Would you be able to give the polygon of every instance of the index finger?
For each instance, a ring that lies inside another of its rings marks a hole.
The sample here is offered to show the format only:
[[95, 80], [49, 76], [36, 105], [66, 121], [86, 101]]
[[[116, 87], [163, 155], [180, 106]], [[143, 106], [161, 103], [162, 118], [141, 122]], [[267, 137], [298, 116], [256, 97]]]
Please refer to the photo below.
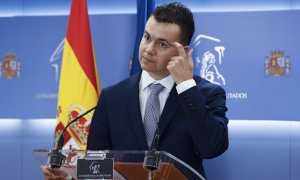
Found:
[[180, 56], [188, 57], [187, 56], [187, 55], [184, 49], [183, 45], [178, 42], [173, 42], [175, 43], [172, 43], [178, 50]]

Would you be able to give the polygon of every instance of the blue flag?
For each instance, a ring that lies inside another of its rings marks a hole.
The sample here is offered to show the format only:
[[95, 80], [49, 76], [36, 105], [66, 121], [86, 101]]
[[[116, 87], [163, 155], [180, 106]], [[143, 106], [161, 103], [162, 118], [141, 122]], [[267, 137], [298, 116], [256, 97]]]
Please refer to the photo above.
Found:
[[137, 0], [137, 30], [135, 44], [133, 57], [131, 60], [130, 75], [133, 75], [139, 72], [141, 69], [139, 61], [139, 48], [140, 42], [144, 33], [145, 24], [146, 24], [148, 18], [152, 13], [155, 7], [155, 3], [154, 0]]

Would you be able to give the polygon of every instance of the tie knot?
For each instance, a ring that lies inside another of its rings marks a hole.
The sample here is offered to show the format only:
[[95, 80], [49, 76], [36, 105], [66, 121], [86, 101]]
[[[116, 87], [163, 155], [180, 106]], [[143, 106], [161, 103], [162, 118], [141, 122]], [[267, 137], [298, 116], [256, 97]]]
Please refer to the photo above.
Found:
[[151, 94], [154, 95], [158, 95], [160, 91], [164, 88], [164, 86], [158, 83], [159, 84], [150, 84], [149, 87], [151, 91]]

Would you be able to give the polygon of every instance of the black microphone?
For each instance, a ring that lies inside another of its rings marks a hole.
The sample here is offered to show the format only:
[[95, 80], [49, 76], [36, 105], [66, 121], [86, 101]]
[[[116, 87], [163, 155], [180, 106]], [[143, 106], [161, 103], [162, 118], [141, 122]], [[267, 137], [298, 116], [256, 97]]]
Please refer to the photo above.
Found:
[[156, 151], [158, 150], [159, 142], [159, 129], [158, 124], [159, 122], [157, 116], [155, 115], [153, 107], [151, 108], [156, 123], [156, 127], [155, 132], [151, 145], [150, 150], [146, 152], [144, 159], [143, 167], [150, 172], [155, 171], [159, 168], [160, 163], [160, 159], [159, 158], [157, 154], [156, 156]]
[[53, 168], [60, 168], [61, 166], [64, 162], [66, 158], [66, 157], [61, 151], [63, 146], [65, 134], [66, 129], [73, 123], [93, 110], [98, 106], [95, 106], [84, 113], [80, 115], [75, 118], [69, 123], [67, 125], [63, 130], [60, 136], [57, 144], [57, 148], [51, 151], [49, 155], [49, 163], [52, 169]]

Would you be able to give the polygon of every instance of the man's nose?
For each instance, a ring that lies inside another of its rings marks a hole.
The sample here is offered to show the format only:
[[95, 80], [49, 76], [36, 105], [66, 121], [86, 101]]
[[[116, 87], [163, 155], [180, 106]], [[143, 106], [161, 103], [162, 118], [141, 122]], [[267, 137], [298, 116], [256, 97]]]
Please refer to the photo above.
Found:
[[155, 51], [154, 48], [155, 43], [154, 42], [150, 42], [148, 45], [147, 43], [146, 52], [150, 54], [154, 54]]

